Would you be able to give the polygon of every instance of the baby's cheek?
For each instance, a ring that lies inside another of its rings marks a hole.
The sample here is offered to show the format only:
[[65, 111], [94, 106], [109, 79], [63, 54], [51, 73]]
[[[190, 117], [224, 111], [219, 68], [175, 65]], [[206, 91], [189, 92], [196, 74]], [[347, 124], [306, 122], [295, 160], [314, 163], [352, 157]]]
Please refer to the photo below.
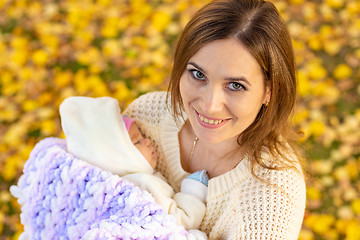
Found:
[[157, 164], [158, 157], [156, 152], [154, 150], [152, 157], [152, 162], [153, 168], [155, 168]]

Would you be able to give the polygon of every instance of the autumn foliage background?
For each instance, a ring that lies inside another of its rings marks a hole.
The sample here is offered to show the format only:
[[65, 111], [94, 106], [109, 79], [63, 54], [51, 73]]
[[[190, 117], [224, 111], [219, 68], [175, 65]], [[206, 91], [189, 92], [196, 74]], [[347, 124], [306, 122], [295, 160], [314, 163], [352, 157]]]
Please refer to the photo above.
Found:
[[[61, 1], [49, 0], [30, 1], [22, 0], [0, 0], [0, 234], [0, 239], [17, 239], [22, 230], [19, 217], [20, 207], [9, 192], [9, 186], [16, 183], [31, 150], [38, 141], [49, 136], [65, 137], [61, 132], [58, 110], [59, 104], [66, 98], [73, 95], [80, 95], [96, 97], [111, 96], [120, 100], [122, 110], [136, 97], [148, 91], [166, 90], [172, 59], [172, 49], [179, 33], [195, 11], [205, 4], [206, 0], [65, 0]], [[299, 87], [297, 108], [294, 117], [294, 124], [305, 133], [300, 142], [304, 148], [309, 179], [307, 190], [307, 207], [302, 231], [299, 239], [305, 240], [320, 239], [360, 239], [360, 46], [360, 0], [273, 0], [287, 23], [292, 37], [298, 66]]]

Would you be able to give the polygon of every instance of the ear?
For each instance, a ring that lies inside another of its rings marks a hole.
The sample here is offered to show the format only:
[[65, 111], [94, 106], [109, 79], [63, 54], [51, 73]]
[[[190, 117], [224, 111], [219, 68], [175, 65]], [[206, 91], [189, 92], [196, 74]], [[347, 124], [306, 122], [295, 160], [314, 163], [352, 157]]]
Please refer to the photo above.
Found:
[[271, 88], [268, 86], [266, 86], [265, 89], [265, 94], [263, 104], [267, 106], [271, 100]]

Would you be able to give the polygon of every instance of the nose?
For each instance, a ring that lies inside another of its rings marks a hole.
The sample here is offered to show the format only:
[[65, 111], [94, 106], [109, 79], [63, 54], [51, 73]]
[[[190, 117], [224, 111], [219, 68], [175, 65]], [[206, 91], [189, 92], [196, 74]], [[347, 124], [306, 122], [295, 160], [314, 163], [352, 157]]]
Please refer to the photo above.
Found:
[[145, 141], [146, 146], [152, 145], [151, 144], [151, 140], [148, 138], [146, 138]]
[[220, 112], [224, 107], [225, 100], [225, 96], [224, 89], [220, 86], [211, 86], [209, 85], [204, 91], [200, 93], [201, 97], [200, 106], [205, 113], [213, 113]]

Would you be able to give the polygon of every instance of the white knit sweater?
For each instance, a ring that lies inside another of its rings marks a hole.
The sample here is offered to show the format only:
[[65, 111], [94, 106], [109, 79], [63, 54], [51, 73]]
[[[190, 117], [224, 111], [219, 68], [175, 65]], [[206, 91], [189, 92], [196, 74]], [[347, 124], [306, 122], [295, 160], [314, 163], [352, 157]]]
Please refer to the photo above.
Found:
[[[274, 185], [266, 184], [258, 180], [250, 174], [249, 163], [245, 157], [236, 168], [220, 176], [210, 179], [207, 197], [207, 207], [206, 214], [200, 227], [211, 239], [236, 239], [251, 240], [276, 239], [297, 240], [304, 215], [306, 196], [304, 176], [300, 173], [292, 169], [280, 171], [270, 171], [263, 169], [258, 170], [262, 177]], [[159, 155], [159, 159], [157, 167], [176, 191], [180, 188], [181, 180], [189, 174], [182, 169], [180, 161], [180, 156], [178, 134], [184, 122], [176, 123], [172, 118], [170, 107], [166, 105], [166, 92], [153, 92], [141, 96], [128, 106], [124, 113], [138, 120], [139, 125], [144, 134], [153, 140]], [[266, 153], [262, 157], [267, 158]]]

